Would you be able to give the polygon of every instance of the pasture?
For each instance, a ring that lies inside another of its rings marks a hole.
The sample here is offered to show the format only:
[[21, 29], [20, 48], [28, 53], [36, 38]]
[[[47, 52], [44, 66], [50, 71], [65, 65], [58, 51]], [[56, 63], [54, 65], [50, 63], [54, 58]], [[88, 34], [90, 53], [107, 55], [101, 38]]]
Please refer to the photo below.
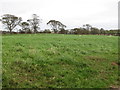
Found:
[[3, 77], [2, 75], [3, 83], [3, 88], [101, 88], [118, 87], [118, 64], [119, 66], [118, 59], [118, 37], [116, 36], [91, 35], [74, 35], [52, 34], [17, 34], [13, 35], [3, 35], [2, 38], [2, 61]]

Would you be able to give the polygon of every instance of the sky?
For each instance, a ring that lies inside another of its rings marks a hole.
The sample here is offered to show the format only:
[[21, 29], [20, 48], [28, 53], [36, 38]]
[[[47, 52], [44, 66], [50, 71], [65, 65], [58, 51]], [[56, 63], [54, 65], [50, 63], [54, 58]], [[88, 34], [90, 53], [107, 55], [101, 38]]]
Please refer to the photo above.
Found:
[[32, 14], [37, 14], [42, 21], [41, 25], [40, 23], [41, 30], [48, 29], [51, 27], [45, 24], [50, 20], [57, 20], [61, 22], [67, 26], [66, 30], [67, 29], [78, 28], [83, 26], [85, 24], [89, 24], [95, 27], [107, 29], [117, 29], [118, 27], [118, 1], [120, 0], [0, 0], [0, 16], [2, 16], [4, 14], [10, 14], [15, 15], [19, 17], [22, 17], [23, 21], [25, 21], [28, 19], [32, 18]]

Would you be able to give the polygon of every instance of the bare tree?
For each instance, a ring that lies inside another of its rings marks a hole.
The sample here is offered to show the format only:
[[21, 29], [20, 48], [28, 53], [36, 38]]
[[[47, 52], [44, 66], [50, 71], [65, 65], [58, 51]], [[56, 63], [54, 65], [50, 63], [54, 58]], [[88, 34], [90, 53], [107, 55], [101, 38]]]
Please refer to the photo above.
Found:
[[59, 21], [54, 20], [50, 20], [47, 24], [48, 26], [49, 24], [52, 28], [54, 32], [55, 33], [56, 33], [60, 30], [66, 28], [66, 26]]
[[22, 20], [22, 18], [20, 17], [18, 17], [14, 15], [9, 14], [5, 14], [2, 16], [2, 20], [1, 18], [0, 21], [4, 24], [5, 28], [9, 30], [10, 32], [11, 34], [12, 32], [12, 30], [18, 25], [19, 25]]
[[34, 33], [38, 32], [38, 29], [40, 29], [39, 25], [40, 26], [41, 19], [37, 18], [40, 17], [35, 14], [33, 14], [33, 18], [31, 19], [26, 20], [29, 22]]

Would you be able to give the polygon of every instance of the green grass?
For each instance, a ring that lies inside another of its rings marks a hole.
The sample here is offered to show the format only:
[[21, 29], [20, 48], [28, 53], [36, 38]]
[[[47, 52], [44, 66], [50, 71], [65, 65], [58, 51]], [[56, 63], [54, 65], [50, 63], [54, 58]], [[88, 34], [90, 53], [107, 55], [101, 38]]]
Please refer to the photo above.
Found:
[[108, 36], [86, 35], [71, 35], [49, 34], [29, 34], [27, 35], [3, 35], [2, 38], [2, 46], [3, 50], [2, 54], [3, 64], [3, 88], [7, 87], [8, 88], [108, 88], [112, 86], [118, 87], [118, 37], [116, 36]]

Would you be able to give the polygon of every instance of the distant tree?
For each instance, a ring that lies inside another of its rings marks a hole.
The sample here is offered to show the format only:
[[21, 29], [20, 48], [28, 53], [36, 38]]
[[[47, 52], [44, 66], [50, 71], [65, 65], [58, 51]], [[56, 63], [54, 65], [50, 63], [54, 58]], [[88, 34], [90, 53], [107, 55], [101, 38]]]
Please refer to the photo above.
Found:
[[9, 14], [5, 14], [2, 16], [2, 20], [1, 18], [0, 21], [4, 24], [5, 28], [9, 30], [10, 32], [11, 34], [12, 32], [12, 30], [18, 25], [19, 25], [22, 20], [22, 18], [20, 17], [18, 17], [14, 15]]
[[81, 29], [79, 28], [74, 28], [73, 30], [74, 34], [81, 34]]
[[70, 29], [69, 32], [69, 34], [75, 34], [75, 33], [74, 29]]
[[119, 33], [118, 30], [109, 30], [108, 33], [108, 35], [117, 35], [118, 37]]
[[52, 32], [48, 29], [46, 29], [42, 32], [45, 33], [50, 33]]
[[50, 20], [47, 24], [48, 26], [49, 24], [52, 28], [54, 32], [55, 33], [59, 33], [57, 32], [61, 29], [63, 29], [67, 27], [59, 21], [54, 20]]
[[94, 27], [92, 27], [91, 30], [91, 32], [89, 33], [94, 34], [100, 34], [100, 32], [98, 28]]
[[90, 24], [86, 24], [82, 26], [85, 28], [85, 29], [90, 31], [92, 27]]
[[90, 24], [86, 24], [84, 25], [83, 26], [84, 34], [90, 34], [90, 33], [92, 26]]
[[38, 32], [38, 29], [40, 29], [40, 25], [41, 19], [37, 18], [40, 17], [35, 14], [33, 14], [33, 18], [31, 19], [26, 20], [29, 22], [34, 33]]
[[61, 34], [67, 34], [68, 32], [68, 30], [66, 30], [63, 28], [61, 28], [59, 32]]
[[65, 30], [66, 26], [67, 25], [62, 24], [61, 22], [57, 21], [58, 23], [58, 29], [61, 30]]
[[105, 36], [106, 32], [102, 27], [100, 30], [100, 34], [104, 34]]
[[29, 25], [29, 23], [27, 22], [23, 22], [21, 23], [20, 24], [21, 28], [22, 26], [22, 31], [24, 31], [26, 33], [30, 30]]

